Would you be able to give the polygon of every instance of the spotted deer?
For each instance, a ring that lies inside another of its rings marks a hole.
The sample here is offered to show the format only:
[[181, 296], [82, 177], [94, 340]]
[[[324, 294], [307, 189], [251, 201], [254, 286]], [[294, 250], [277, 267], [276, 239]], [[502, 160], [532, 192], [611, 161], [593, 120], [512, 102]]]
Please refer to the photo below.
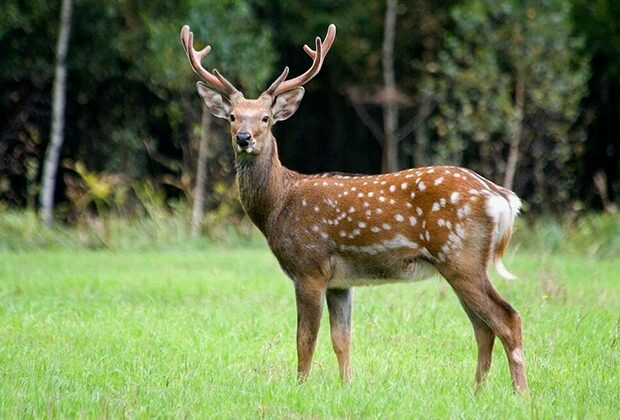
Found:
[[328, 307], [333, 348], [337, 356], [341, 380], [349, 383], [351, 376], [349, 350], [351, 335], [352, 287], [385, 283], [417, 281], [439, 272], [454, 290], [472, 324], [478, 347], [476, 382], [479, 386], [490, 369], [495, 337], [499, 337], [507, 354], [513, 385], [519, 392], [527, 389], [520, 316], [495, 290], [487, 275], [487, 266], [493, 262], [499, 274], [508, 279], [514, 278], [500, 260], [511, 236], [513, 223], [520, 207], [520, 200], [514, 193], [493, 183], [470, 170], [451, 166], [431, 166], [378, 175], [351, 175], [335, 173], [304, 175], [284, 167], [279, 160], [276, 141], [271, 130], [276, 122], [286, 120], [295, 113], [304, 94], [304, 85], [317, 75], [334, 40], [336, 28], [331, 24], [324, 40], [316, 37], [314, 50], [305, 45], [304, 49], [313, 61], [310, 68], [299, 76], [288, 80], [288, 68], [256, 99], [248, 99], [215, 69], [210, 73], [200, 62], [211, 50], [210, 45], [199, 51], [193, 48], [193, 35], [188, 26], [181, 28], [181, 40], [192, 69], [204, 82], [197, 82], [197, 89], [208, 111], [215, 116], [229, 121], [236, 166], [240, 200], [246, 213], [263, 234], [283, 270], [293, 282], [297, 308], [297, 333], [298, 379], [303, 382], [309, 374], [325, 298]]

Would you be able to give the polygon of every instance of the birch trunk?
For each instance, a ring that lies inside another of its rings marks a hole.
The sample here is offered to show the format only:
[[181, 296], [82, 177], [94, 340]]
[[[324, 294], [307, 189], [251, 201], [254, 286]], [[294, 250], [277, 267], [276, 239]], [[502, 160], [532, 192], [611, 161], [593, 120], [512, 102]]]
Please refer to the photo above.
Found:
[[64, 130], [66, 91], [66, 60], [70, 36], [72, 8], [73, 4], [72, 0], [62, 0], [60, 22], [60, 30], [56, 48], [56, 58], [54, 82], [53, 86], [52, 115], [50, 141], [45, 154], [43, 167], [42, 188], [40, 199], [40, 216], [44, 226], [50, 227], [53, 221], [53, 211], [56, 180], [60, 153], [64, 139]]
[[511, 138], [510, 144], [510, 148], [506, 166], [506, 170], [503, 185], [506, 189], [512, 189], [518, 161], [519, 152], [519, 148], [522, 136], [524, 112], [524, 85], [523, 76], [519, 70], [517, 73], [515, 84], [515, 105], [517, 117], [516, 125]]
[[398, 150], [398, 139], [396, 133], [398, 126], [398, 119], [399, 107], [396, 98], [396, 88], [394, 68], [394, 48], [396, 27], [397, 7], [397, 0], [387, 0], [387, 6], [385, 18], [384, 35], [382, 53], [382, 59], [384, 79], [384, 91], [386, 94], [386, 101], [383, 105], [384, 133], [384, 137], [382, 155], [382, 173], [399, 171]]

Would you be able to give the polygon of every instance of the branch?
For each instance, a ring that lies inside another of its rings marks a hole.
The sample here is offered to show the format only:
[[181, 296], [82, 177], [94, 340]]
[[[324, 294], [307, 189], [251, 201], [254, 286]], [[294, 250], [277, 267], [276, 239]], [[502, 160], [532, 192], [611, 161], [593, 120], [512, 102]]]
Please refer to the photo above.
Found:
[[371, 132], [380, 145], [383, 145], [383, 132], [379, 126], [374, 120], [371, 115], [367, 112], [366, 108], [360, 103], [354, 100], [351, 101], [351, 102], [357, 114], [364, 124]]
[[430, 115], [433, 112], [437, 105], [435, 102], [431, 107], [428, 107], [426, 111], [420, 116], [414, 117], [412, 118], [403, 126], [396, 132], [396, 138], [398, 142], [403, 140], [410, 134], [421, 126], [422, 124]]

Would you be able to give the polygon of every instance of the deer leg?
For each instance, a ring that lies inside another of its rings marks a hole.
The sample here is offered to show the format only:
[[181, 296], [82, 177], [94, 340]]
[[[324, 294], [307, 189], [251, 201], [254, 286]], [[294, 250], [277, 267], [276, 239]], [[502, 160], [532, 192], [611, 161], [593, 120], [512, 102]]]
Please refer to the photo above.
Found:
[[467, 276], [463, 274], [457, 274], [447, 279], [465, 305], [480, 319], [484, 322], [494, 335], [500, 339], [507, 355], [513, 386], [518, 392], [526, 392], [528, 387], [526, 376], [522, 346], [521, 317], [495, 290], [485, 274], [481, 276]]
[[471, 322], [473, 327], [478, 349], [478, 357], [475, 381], [478, 389], [483, 383], [491, 367], [492, 361], [492, 353], [495, 339], [495, 335], [491, 329], [487, 326], [485, 322], [481, 319], [461, 300], [461, 303]]
[[330, 320], [331, 336], [333, 348], [336, 354], [339, 365], [340, 377], [343, 383], [349, 383], [351, 380], [351, 375], [349, 353], [351, 330], [352, 298], [352, 293], [351, 289], [328, 289], [326, 293], [326, 297]]
[[322, 314], [324, 288], [318, 287], [307, 287], [312, 285], [304, 284], [300, 282], [296, 287], [297, 321], [297, 336], [298, 378], [299, 382], [304, 382], [307, 378], [310, 372], [314, 352]]

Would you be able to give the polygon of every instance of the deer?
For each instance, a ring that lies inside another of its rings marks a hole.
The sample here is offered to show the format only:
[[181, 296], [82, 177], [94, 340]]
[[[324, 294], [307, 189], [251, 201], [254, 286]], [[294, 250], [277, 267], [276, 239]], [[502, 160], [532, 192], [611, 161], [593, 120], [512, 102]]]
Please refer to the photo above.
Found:
[[515, 279], [500, 260], [512, 235], [513, 225], [522, 203], [514, 192], [499, 186], [466, 168], [451, 166], [429, 166], [376, 175], [356, 175], [337, 172], [305, 175], [284, 167], [279, 159], [277, 143], [272, 131], [273, 124], [289, 118], [296, 112], [304, 95], [304, 86], [318, 74], [335, 39], [336, 27], [331, 23], [324, 38], [316, 37], [314, 49], [302, 46], [312, 63], [304, 73], [290, 79], [288, 66], [257, 99], [248, 99], [216, 69], [209, 71], [203, 67], [202, 60], [212, 51], [209, 45], [200, 50], [194, 48], [193, 34], [186, 24], [179, 35], [192, 69], [203, 80], [197, 82], [197, 90], [206, 109], [214, 116], [228, 121], [234, 155], [239, 196], [243, 209], [257, 228], [261, 231], [284, 273], [291, 279], [294, 287], [297, 315], [297, 377], [299, 382], [306, 381], [310, 372], [325, 300], [328, 308], [332, 345], [338, 361], [340, 378], [343, 383], [351, 382], [350, 349], [353, 287], [417, 281], [439, 273], [453, 289], [473, 327], [478, 353], [475, 377], [476, 390], [482, 385], [490, 369], [495, 338], [499, 338], [507, 356], [513, 388], [524, 393], [528, 388], [525, 368], [520, 314], [493, 288], [488, 276], [488, 266], [493, 263], [499, 274], [506, 279]]

